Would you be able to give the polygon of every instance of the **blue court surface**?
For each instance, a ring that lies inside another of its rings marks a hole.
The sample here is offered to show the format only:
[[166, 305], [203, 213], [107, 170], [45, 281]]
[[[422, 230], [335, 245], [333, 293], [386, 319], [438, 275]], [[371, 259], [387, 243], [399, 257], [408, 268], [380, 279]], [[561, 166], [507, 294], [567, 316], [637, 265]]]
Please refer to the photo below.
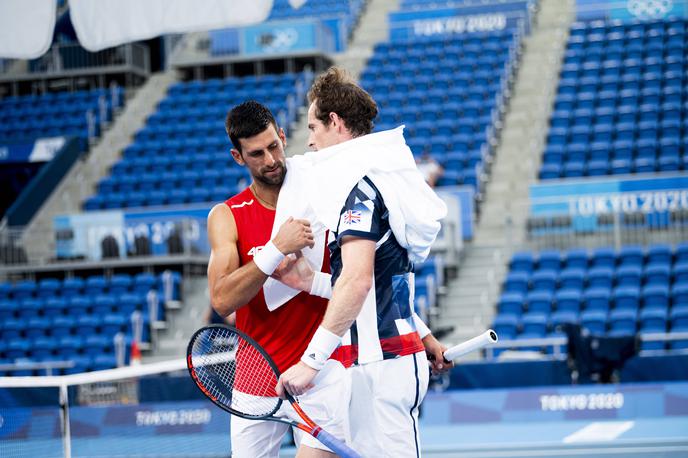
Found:
[[[423, 455], [433, 457], [608, 457], [688, 457], [688, 382], [610, 385], [593, 385], [481, 390], [460, 390], [428, 394], [423, 402], [420, 426]], [[205, 400], [97, 407], [77, 407], [70, 409], [71, 451], [73, 457], [176, 457], [227, 457], [231, 448], [229, 437], [229, 415]], [[63, 457], [59, 411], [55, 408], [0, 408], [4, 422], [0, 430], [0, 457]], [[294, 447], [285, 447], [281, 456], [290, 457], [295, 455]]]

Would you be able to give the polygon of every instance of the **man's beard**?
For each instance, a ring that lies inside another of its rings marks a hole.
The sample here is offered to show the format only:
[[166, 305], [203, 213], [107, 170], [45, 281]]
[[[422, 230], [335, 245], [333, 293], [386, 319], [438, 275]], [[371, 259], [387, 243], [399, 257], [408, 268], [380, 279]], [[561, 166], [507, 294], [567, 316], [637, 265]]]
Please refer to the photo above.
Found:
[[267, 177], [263, 172], [258, 176], [254, 176], [255, 180], [260, 182], [263, 184], [270, 186], [278, 186], [282, 184], [284, 180], [286, 173], [286, 168], [284, 163], [280, 163], [276, 168], [281, 169], [281, 172], [277, 175], [273, 177]]

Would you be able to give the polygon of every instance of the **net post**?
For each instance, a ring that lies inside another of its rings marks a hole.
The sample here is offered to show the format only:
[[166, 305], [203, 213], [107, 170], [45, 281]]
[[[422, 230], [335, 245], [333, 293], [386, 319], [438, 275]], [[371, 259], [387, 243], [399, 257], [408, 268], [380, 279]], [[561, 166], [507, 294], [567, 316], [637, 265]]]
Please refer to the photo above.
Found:
[[63, 441], [64, 458], [71, 458], [71, 436], [70, 431], [69, 408], [69, 403], [68, 388], [67, 384], [63, 383], [59, 385], [59, 400], [61, 412]]

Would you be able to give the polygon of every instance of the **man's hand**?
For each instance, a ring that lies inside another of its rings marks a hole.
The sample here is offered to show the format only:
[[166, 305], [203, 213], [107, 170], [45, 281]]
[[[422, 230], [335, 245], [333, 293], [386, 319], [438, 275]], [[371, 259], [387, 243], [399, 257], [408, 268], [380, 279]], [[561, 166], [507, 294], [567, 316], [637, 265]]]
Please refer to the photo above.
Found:
[[431, 367], [432, 373], [436, 375], [442, 374], [448, 372], [455, 365], [450, 361], [449, 363], [445, 362], [443, 353], [448, 348], [439, 342], [432, 334], [429, 334], [422, 339]]
[[314, 247], [314, 237], [308, 220], [302, 219], [296, 219], [289, 217], [280, 227], [277, 234], [272, 240], [273, 243], [280, 252], [286, 255], [295, 253], [306, 247]]
[[284, 259], [273, 273], [272, 277], [290, 287], [299, 290], [309, 292], [312, 286], [314, 275], [314, 270], [308, 261], [303, 255], [301, 251], [297, 251], [294, 255], [297, 257], [287, 256]]
[[293, 396], [299, 396], [314, 386], [312, 381], [319, 372], [302, 362], [300, 362], [290, 368], [281, 375], [278, 381], [275, 389], [277, 393], [281, 398], [285, 399], [285, 391]]

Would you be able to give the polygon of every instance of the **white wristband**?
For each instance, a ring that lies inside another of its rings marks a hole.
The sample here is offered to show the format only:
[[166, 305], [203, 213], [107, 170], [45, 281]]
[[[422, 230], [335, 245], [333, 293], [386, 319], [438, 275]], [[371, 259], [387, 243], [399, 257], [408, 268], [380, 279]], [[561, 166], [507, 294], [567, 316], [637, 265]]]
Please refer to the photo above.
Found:
[[320, 325], [313, 336], [306, 350], [300, 360], [313, 369], [320, 370], [324, 365], [334, 351], [341, 344], [341, 337], [338, 336]]
[[270, 241], [254, 256], [253, 261], [262, 272], [269, 276], [271, 275], [284, 258], [286, 256], [279, 251], [272, 241]]
[[311, 287], [310, 292], [311, 295], [318, 296], [323, 298], [330, 299], [332, 295], [331, 275], [323, 272], [315, 272], [313, 278]]
[[416, 329], [421, 339], [422, 339], [431, 333], [431, 331], [429, 328], [415, 312], [412, 314], [414, 322]]

